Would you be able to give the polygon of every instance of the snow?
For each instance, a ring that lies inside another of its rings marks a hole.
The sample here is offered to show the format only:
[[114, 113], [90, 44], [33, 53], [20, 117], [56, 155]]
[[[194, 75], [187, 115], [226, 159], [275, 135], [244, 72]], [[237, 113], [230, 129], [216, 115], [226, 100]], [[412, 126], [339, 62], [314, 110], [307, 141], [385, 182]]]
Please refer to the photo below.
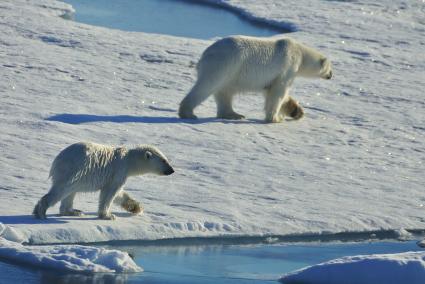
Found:
[[[248, 118], [241, 121], [215, 120], [215, 104], [211, 98], [197, 110], [198, 121], [183, 121], [177, 118], [176, 110], [180, 101], [191, 87], [196, 77], [193, 65], [211, 41], [115, 30], [81, 24], [60, 18], [73, 10], [68, 4], [52, 0], [29, 1], [21, 0], [2, 0], [0, 6], [0, 130], [0, 221], [12, 229], [24, 244], [77, 243], [122, 240], [220, 236], [314, 235], [389, 230], [407, 230], [424, 228], [424, 140], [425, 103], [423, 97], [425, 62], [421, 58], [425, 44], [424, 4], [418, 1], [354, 1], [274, 1], [234, 0], [219, 2], [251, 17], [292, 26], [298, 31], [288, 35], [319, 50], [330, 57], [334, 66], [334, 78], [330, 80], [296, 80], [292, 94], [305, 107], [306, 117], [300, 121], [286, 121], [280, 124], [263, 124], [263, 100], [260, 95], [242, 96], [235, 101], [235, 109]], [[97, 195], [89, 194], [78, 196], [75, 205], [87, 214], [82, 217], [57, 217], [58, 206], [49, 209], [47, 221], [36, 220], [30, 215], [34, 205], [49, 188], [48, 174], [51, 163], [60, 150], [77, 141], [90, 141], [115, 145], [155, 144], [171, 159], [176, 173], [169, 177], [148, 176], [129, 179], [125, 189], [145, 206], [145, 215], [133, 216], [114, 206], [115, 222], [96, 219]]]
[[15, 242], [22, 243], [24, 240], [20, 234], [13, 228], [4, 224], [0, 223], [0, 237], [10, 241]]
[[126, 272], [141, 272], [142, 270], [132, 259], [127, 253], [116, 250], [112, 250], [88, 246], [76, 245], [60, 245], [38, 246], [25, 246], [19, 243], [0, 237], [0, 258], [5, 259], [23, 264], [40, 268], [69, 271], [84, 272], [101, 272], [105, 273]]
[[284, 275], [279, 281], [285, 284], [298, 283], [308, 284], [310, 283], [319, 284], [358, 284], [356, 283], [369, 284], [383, 283], [390, 284], [397, 284], [402, 283], [419, 284], [423, 283], [425, 276], [425, 252], [410, 252], [395, 254], [388, 254], [366, 255], [345, 257], [312, 266]]
[[412, 239], [413, 236], [412, 233], [411, 233], [406, 230], [402, 228], [400, 229], [395, 231], [396, 238], [401, 241], [404, 241]]

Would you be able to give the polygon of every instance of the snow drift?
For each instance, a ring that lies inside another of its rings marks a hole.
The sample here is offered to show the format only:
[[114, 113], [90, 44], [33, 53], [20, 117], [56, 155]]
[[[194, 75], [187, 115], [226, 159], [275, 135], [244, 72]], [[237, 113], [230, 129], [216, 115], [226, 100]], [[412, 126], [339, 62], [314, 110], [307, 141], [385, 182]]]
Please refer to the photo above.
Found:
[[21, 244], [22, 240], [21, 236], [10, 226], [0, 223], [0, 259], [5, 259], [41, 268], [45, 268], [68, 271], [113, 273], [114, 272], [139, 272], [143, 271], [132, 259], [127, 253], [117, 250], [111, 250], [89, 246], [75, 245], [58, 245], [36, 246], [25, 246]]
[[0, 236], [0, 258], [18, 262], [24, 264], [41, 268], [45, 268], [68, 271], [89, 272], [101, 272], [105, 273], [124, 272], [141, 272], [142, 270], [132, 259], [127, 253], [116, 250], [111, 250], [89, 246], [73, 245], [25, 246], [17, 242], [8, 240]]
[[284, 275], [279, 281], [285, 284], [299, 283], [308, 284], [360, 284], [374, 284], [378, 283], [393, 284], [407, 283], [412, 284], [423, 284], [425, 277], [425, 252], [410, 252], [395, 254], [368, 255], [345, 257], [309, 267]]

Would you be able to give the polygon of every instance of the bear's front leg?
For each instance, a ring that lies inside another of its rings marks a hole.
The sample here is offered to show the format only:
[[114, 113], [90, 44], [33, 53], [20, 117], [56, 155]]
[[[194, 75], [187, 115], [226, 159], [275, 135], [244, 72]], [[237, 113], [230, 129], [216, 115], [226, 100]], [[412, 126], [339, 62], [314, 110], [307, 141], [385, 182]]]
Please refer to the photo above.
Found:
[[271, 123], [278, 123], [283, 121], [283, 116], [281, 113], [281, 108], [286, 96], [288, 92], [288, 90], [281, 86], [272, 86], [266, 95], [266, 104], [265, 106], [266, 122]]
[[108, 220], [114, 220], [116, 219], [115, 215], [110, 212], [110, 208], [113, 201], [116, 195], [120, 190], [121, 188], [121, 184], [117, 185], [108, 185], [101, 189], [99, 200], [98, 218]]
[[289, 96], [287, 100], [283, 103], [280, 111], [283, 117], [284, 116], [289, 116], [296, 120], [297, 120], [303, 117], [304, 113], [304, 112], [303, 108], [299, 105], [299, 103]]
[[121, 206], [123, 209], [129, 212], [134, 214], [138, 214], [143, 213], [143, 206], [137, 201], [130, 196], [126, 191], [122, 190], [115, 196], [114, 203]]

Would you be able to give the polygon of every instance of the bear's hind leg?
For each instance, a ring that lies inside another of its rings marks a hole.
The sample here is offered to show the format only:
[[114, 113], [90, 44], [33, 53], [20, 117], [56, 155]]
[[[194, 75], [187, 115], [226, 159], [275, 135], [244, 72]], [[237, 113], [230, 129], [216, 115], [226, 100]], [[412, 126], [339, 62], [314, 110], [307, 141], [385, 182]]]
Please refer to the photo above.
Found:
[[42, 197], [36, 205], [33, 211], [34, 216], [39, 219], [46, 219], [46, 213], [48, 208], [51, 207], [61, 200], [69, 194], [69, 192], [56, 186], [52, 186], [52, 187], [48, 193]]
[[191, 102], [196, 95], [193, 94], [195, 94], [192, 90], [182, 101], [180, 104], [179, 110], [178, 113], [179, 117], [183, 119], [197, 119], [197, 117], [194, 113], [194, 107]]
[[228, 119], [234, 119], [238, 120], [246, 118], [244, 116], [235, 112], [232, 105], [234, 94], [233, 94], [229, 92], [219, 92], [214, 95], [217, 105], [217, 118]]
[[179, 117], [182, 118], [196, 119], [197, 117], [193, 114], [194, 109], [204, 101], [211, 95], [220, 91], [232, 77], [235, 72], [236, 72], [237, 66], [232, 65], [228, 68], [227, 72], [223, 72], [226, 66], [214, 62], [210, 64], [208, 72], [198, 70], [198, 77], [196, 82], [192, 89], [182, 101], [179, 108]]
[[60, 215], [65, 216], [80, 216], [84, 215], [82, 211], [77, 209], [74, 209], [73, 207], [73, 203], [76, 193], [72, 193], [65, 198], [61, 200], [60, 211]]
[[123, 190], [121, 190], [116, 196], [114, 200], [114, 203], [121, 206], [123, 209], [134, 214], [139, 214], [143, 212], [143, 206], [137, 201], [131, 197], [128, 193]]
[[49, 206], [48, 205], [47, 198], [48, 200], [48, 194], [46, 194], [40, 199], [36, 205], [33, 210], [33, 214], [35, 218], [40, 219], [46, 219], [46, 213]]
[[199, 79], [199, 77], [197, 81], [191, 90], [183, 100], [181, 101], [179, 109], [179, 117], [183, 119], [197, 119], [197, 117], [194, 113], [194, 109], [204, 101], [210, 96], [212, 92], [210, 91], [211, 83], [207, 83], [204, 79]]

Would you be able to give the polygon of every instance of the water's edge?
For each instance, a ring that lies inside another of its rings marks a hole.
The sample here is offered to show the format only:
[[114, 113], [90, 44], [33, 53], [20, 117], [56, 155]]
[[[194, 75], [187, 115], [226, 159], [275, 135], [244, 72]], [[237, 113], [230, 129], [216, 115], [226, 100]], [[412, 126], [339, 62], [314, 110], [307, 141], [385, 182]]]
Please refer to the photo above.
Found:
[[228, 3], [221, 0], [175, 0], [178, 1], [185, 2], [193, 4], [201, 5], [205, 5], [226, 10], [243, 19], [246, 20], [252, 24], [261, 27], [270, 29], [274, 29], [279, 32], [284, 33], [296, 32], [300, 30], [295, 24], [288, 22], [280, 22], [273, 20], [268, 19], [255, 16], [243, 9], [232, 5]]
[[421, 239], [425, 238], [425, 229], [402, 229], [407, 235], [402, 234], [399, 230], [377, 230], [357, 232], [326, 233], [318, 234], [303, 234], [281, 235], [265, 235], [257, 236], [235, 235], [212, 236], [182, 237], [158, 239], [146, 240], [141, 239], [127, 240], [114, 240], [90, 242], [84, 242], [44, 243], [40, 244], [34, 243], [23, 243], [26, 245], [63, 245], [70, 244], [93, 245], [130, 246], [128, 245], [153, 246], [193, 245], [245, 245], [268, 244], [291, 243], [291, 244], [302, 243], [323, 243], [346, 242], [367, 242], [390, 241], [404, 241], [416, 239]]

